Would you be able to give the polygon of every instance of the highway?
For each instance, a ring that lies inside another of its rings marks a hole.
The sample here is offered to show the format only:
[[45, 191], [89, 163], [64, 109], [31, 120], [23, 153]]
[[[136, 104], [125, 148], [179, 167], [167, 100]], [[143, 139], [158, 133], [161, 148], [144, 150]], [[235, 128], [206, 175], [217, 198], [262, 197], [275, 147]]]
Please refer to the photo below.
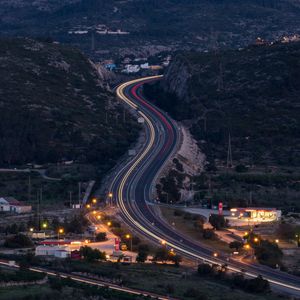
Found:
[[221, 253], [216, 259], [213, 255], [213, 251], [200, 243], [185, 236], [155, 214], [153, 207], [153, 202], [151, 197], [155, 179], [163, 167], [177, 150], [179, 139], [179, 131], [175, 122], [165, 113], [145, 99], [142, 93], [142, 86], [147, 82], [156, 80], [160, 80], [162, 76], [153, 76], [134, 80], [122, 84], [116, 89], [117, 96], [141, 117], [144, 119], [145, 141], [143, 146], [137, 155], [120, 169], [111, 183], [110, 191], [113, 195], [113, 199], [117, 204], [120, 209], [123, 220], [132, 228], [152, 241], [158, 244], [164, 241], [168, 247], [172, 248], [178, 253], [184, 256], [194, 259], [199, 262], [204, 261], [208, 263], [217, 264], [221, 265], [226, 264], [229, 270], [237, 272], [243, 272], [246, 276], [254, 278], [260, 275], [269, 280], [272, 287], [276, 290], [300, 297], [300, 278], [288, 274], [268, 267], [257, 264], [248, 264], [234, 260]]

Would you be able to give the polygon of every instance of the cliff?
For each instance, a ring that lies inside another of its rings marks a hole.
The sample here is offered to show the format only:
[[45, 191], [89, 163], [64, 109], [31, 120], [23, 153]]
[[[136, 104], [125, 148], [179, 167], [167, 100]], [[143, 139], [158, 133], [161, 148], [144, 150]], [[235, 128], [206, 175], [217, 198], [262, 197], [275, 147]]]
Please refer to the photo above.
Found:
[[176, 118], [180, 120], [187, 120], [194, 137], [198, 140], [200, 146], [208, 156], [225, 160], [227, 155], [228, 139], [231, 134], [233, 156], [234, 160], [252, 164], [265, 164], [300, 165], [300, 118], [300, 43], [292, 43], [286, 44], [276, 43], [271, 45], [249, 47], [242, 50], [222, 51], [217, 54], [211, 53], [185, 52], [178, 54], [166, 72], [164, 80], [159, 86], [146, 87], [145, 91], [148, 96], [158, 99], [157, 104], [169, 112]]

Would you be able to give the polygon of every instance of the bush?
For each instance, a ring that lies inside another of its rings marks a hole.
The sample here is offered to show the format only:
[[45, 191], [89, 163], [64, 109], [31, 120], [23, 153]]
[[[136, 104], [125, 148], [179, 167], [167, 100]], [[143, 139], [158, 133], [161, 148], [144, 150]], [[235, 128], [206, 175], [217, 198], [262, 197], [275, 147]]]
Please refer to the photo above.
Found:
[[106, 241], [107, 237], [106, 236], [106, 232], [100, 232], [96, 235], [95, 239], [97, 242]]
[[238, 251], [243, 247], [243, 243], [238, 241], [234, 241], [230, 243], [229, 246], [230, 249], [236, 249], [234, 250]]
[[32, 247], [33, 245], [33, 244], [31, 240], [28, 236], [22, 234], [18, 234], [14, 236], [6, 239], [4, 243], [4, 247], [11, 248], [21, 248]]
[[227, 223], [223, 215], [211, 214], [209, 218], [209, 221], [211, 225], [212, 225], [214, 229], [219, 230], [225, 228], [227, 225]]
[[241, 164], [240, 164], [235, 167], [235, 171], [239, 173], [243, 173], [248, 171], [248, 169], [245, 165]]
[[213, 230], [209, 229], [204, 229], [202, 234], [204, 239], [215, 239], [216, 237], [216, 236]]
[[209, 264], [203, 263], [201, 264], [199, 264], [198, 267], [197, 271], [199, 275], [204, 276], [209, 275], [213, 273], [213, 269]]
[[144, 244], [141, 244], [138, 248], [138, 254], [136, 258], [137, 263], [138, 262], [141, 262], [142, 263], [146, 261], [149, 254], [149, 246]]

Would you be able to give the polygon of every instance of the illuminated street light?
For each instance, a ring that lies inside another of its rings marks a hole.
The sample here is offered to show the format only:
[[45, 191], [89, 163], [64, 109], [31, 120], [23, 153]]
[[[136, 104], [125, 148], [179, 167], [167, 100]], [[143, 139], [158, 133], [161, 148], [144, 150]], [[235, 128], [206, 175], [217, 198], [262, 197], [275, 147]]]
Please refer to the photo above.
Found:
[[109, 198], [112, 198], [113, 197], [113, 193], [111, 192], [108, 194]]
[[28, 230], [31, 232], [35, 231], [34, 230], [34, 228], [32, 227]]
[[95, 215], [97, 214], [97, 211], [93, 210], [95, 211], [91, 212]]
[[279, 239], [275, 239], [275, 243], [279, 244], [277, 243], [279, 243]]
[[86, 207], [87, 208], [89, 209], [91, 206], [90, 204], [87, 204]]
[[101, 215], [97, 215], [96, 219], [97, 218], [99, 221], [101, 219]]
[[245, 244], [245, 246], [244, 246], [246, 249], [250, 249], [250, 245], [249, 244]]
[[130, 238], [130, 251], [132, 251], [132, 236], [130, 234], [126, 234], [125, 238], [126, 236], [126, 240], [127, 238], [129, 240]]
[[162, 239], [161, 244], [165, 246], [166, 245], [166, 241], [164, 239], [163, 241]]
[[47, 224], [48, 223], [43, 223], [42, 226], [45, 230], [48, 226], [47, 225]]
[[256, 244], [259, 240], [256, 236], [254, 239], [254, 242], [256, 242]]
[[64, 229], [63, 228], [59, 228], [58, 231], [58, 240], [61, 233], [62, 235], [64, 233]]
[[214, 257], [218, 257], [218, 253], [216, 252], [214, 252], [213, 255]]
[[111, 226], [113, 224], [110, 222], [111, 221], [107, 222], [107, 226]]
[[244, 236], [248, 236], [250, 234], [246, 231], [244, 234]]
[[93, 198], [92, 201], [93, 204], [96, 204], [97, 203], [97, 199], [95, 198]]

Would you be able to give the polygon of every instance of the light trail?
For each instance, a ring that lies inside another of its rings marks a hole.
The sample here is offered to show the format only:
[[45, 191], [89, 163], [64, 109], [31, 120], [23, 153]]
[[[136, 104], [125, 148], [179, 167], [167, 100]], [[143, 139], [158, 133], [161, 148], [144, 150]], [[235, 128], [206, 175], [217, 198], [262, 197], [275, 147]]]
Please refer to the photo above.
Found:
[[[112, 184], [113, 186], [118, 176], [132, 163], [131, 167], [125, 173], [118, 188], [118, 194], [117, 201], [120, 208], [125, 216], [132, 224], [134, 226], [147, 235], [155, 240], [159, 243], [163, 240], [166, 240], [166, 244], [186, 255], [206, 262], [212, 264], [216, 264], [220, 265], [224, 264], [228, 265], [228, 269], [234, 272], [240, 272], [240, 269], [229, 265], [228, 261], [221, 261], [221, 259], [215, 260], [200, 255], [174, 243], [169, 240], [162, 234], [160, 235], [146, 228], [145, 226], [134, 219], [126, 207], [123, 196], [125, 186], [129, 178], [133, 173], [135, 169], [151, 151], [155, 140], [155, 131], [154, 126], [151, 121], [146, 115], [146, 114], [138, 110], [138, 106], [129, 98], [125, 95], [124, 90], [132, 85], [148, 81], [162, 78], [164, 76], [160, 75], [158, 76], [154, 76], [137, 79], [121, 84], [116, 91], [117, 96], [132, 108], [136, 110], [144, 119], [149, 128], [150, 138], [147, 146], [140, 154], [136, 156], [134, 162], [130, 162], [119, 171]], [[270, 283], [295, 291], [300, 292], [300, 287], [296, 286], [280, 281], [273, 279], [268, 276], [264, 276]], [[243, 273], [252, 278], [258, 277], [259, 273], [256, 273], [247, 271]]]

